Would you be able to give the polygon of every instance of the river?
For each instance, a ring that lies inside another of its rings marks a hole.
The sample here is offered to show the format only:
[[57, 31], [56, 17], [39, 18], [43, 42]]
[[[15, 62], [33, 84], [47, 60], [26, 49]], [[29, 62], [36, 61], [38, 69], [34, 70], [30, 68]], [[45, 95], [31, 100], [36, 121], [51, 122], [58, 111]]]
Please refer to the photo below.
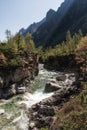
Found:
[[[50, 79], [52, 79], [53, 80], [56, 76], [61, 74], [62, 73], [64, 72], [60, 72], [48, 71], [43, 68], [43, 65], [40, 65], [39, 68], [40, 68], [38, 76], [35, 79], [35, 81], [31, 81], [31, 85], [33, 85], [33, 91], [31, 93], [27, 92], [24, 94], [16, 96], [8, 100], [4, 100], [0, 101], [0, 130], [28, 130], [29, 121], [28, 114], [28, 110], [32, 105], [37, 103], [43, 100], [44, 99], [49, 97], [53, 95], [55, 93], [51, 92], [53, 93], [45, 93], [44, 90], [46, 82]], [[75, 78], [73, 75], [71, 79], [69, 78], [68, 78], [70, 74], [66, 74], [67, 78], [64, 83], [61, 83], [65, 85], [69, 82], [70, 82], [70, 85], [75, 79]]]

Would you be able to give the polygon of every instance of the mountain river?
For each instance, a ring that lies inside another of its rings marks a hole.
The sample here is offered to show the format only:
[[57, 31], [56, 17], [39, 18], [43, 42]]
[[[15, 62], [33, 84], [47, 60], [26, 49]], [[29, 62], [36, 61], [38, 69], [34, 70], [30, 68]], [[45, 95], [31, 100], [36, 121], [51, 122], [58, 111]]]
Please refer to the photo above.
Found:
[[[34, 81], [31, 81], [30, 85], [33, 86], [33, 91], [31, 93], [27, 92], [24, 94], [18, 95], [10, 99], [6, 100], [0, 100], [0, 130], [28, 130], [29, 120], [28, 114], [28, 110], [32, 105], [37, 103], [43, 100], [44, 99], [49, 97], [53, 95], [55, 93], [51, 92], [53, 93], [45, 93], [44, 90], [46, 82], [50, 79], [51, 80], [52, 78], [52, 80], [56, 78], [56, 76], [62, 74], [60, 73], [64, 73], [66, 72], [60, 72], [48, 71], [43, 68], [43, 65], [40, 64], [39, 69], [39, 73], [37, 77], [36, 77]], [[72, 83], [75, 79], [75, 77], [74, 76], [68, 77], [71, 75], [75, 75], [72, 73], [73, 74], [69, 73], [69, 74], [66, 73], [66, 77], [67, 77], [65, 81], [61, 83], [63, 86], [63, 87], [69, 83], [72, 84]]]

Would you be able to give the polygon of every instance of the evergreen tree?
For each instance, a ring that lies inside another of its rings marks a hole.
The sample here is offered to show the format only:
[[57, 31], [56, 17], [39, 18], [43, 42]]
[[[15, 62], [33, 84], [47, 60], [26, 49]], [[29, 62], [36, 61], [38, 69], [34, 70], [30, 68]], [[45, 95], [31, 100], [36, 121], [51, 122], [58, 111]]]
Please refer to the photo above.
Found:
[[5, 32], [7, 40], [7, 41], [11, 39], [11, 31], [7, 29]]
[[33, 41], [32, 38], [31, 34], [27, 33], [25, 38], [26, 46], [27, 51], [32, 52], [36, 51], [35, 50], [35, 46]]
[[66, 42], [68, 54], [70, 52], [72, 52], [72, 46], [71, 45], [72, 39], [70, 31], [67, 31], [66, 38]]
[[23, 36], [18, 33], [14, 38], [15, 42], [15, 44], [17, 44], [18, 53], [20, 50], [24, 50], [25, 48], [25, 41]]

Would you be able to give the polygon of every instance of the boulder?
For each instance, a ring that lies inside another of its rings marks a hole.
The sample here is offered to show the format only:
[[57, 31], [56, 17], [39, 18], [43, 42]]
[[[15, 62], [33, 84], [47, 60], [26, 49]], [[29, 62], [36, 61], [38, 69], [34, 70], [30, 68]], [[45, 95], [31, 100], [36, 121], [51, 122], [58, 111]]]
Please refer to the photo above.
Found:
[[17, 90], [17, 94], [21, 94], [26, 92], [26, 87], [18, 87]]
[[53, 92], [58, 90], [61, 89], [61, 85], [60, 87], [58, 83], [48, 82], [47, 81], [45, 88], [45, 92]]

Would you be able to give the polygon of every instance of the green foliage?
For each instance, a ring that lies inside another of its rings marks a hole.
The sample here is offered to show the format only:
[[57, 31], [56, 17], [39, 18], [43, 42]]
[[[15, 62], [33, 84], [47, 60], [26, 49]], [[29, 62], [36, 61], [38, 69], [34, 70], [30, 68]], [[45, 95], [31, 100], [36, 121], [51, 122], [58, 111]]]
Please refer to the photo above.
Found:
[[48, 128], [41, 128], [41, 130], [48, 130]]
[[42, 57], [43, 61], [44, 61], [50, 57], [50, 56], [54, 56], [69, 55], [75, 53], [76, 48], [82, 37], [81, 31], [78, 32], [78, 33], [71, 37], [70, 31], [69, 30], [66, 34], [66, 41], [63, 41], [63, 42], [59, 44], [54, 47], [50, 47], [48, 48], [44, 51], [43, 52], [42, 54], [41, 50], [37, 53], [41, 53], [40, 54]]
[[57, 119], [55, 123], [57, 126], [58, 130], [87, 130], [87, 83], [82, 83], [83, 89], [80, 93], [76, 96], [71, 97], [69, 101], [62, 104], [62, 108], [56, 112], [56, 115]]
[[10, 58], [7, 63], [6, 66], [9, 67], [18, 67], [22, 66], [22, 61], [21, 57], [20, 57], [16, 55], [16, 57], [14, 58]]
[[14, 40], [14, 41], [17, 46], [18, 51], [23, 50], [24, 50], [26, 45], [25, 42], [24, 37], [18, 33], [18, 34], [15, 35]]
[[68, 115], [70, 116], [66, 116], [68, 117], [64, 120], [63, 125], [63, 130], [87, 130], [87, 121], [86, 123], [87, 119], [87, 112], [86, 111], [84, 112], [72, 112]]
[[[22, 55], [26, 52], [28, 53], [35, 52], [35, 48], [34, 43], [32, 39], [32, 37], [29, 33], [25, 36], [27, 37], [25, 39], [21, 34], [17, 33], [14, 37], [12, 37], [11, 32], [8, 30], [6, 30], [6, 34], [7, 40], [5, 43], [0, 43], [0, 54], [3, 54], [6, 60], [5, 68], [6, 67], [15, 67], [22, 66], [23, 62], [22, 61], [21, 53]], [[3, 64], [2, 65], [3, 67]]]
[[27, 33], [25, 39], [26, 46], [26, 50], [29, 52], [34, 52], [35, 50], [35, 46], [33, 41], [32, 38], [31, 34]]
[[11, 31], [7, 29], [5, 32], [7, 40], [10, 40], [11, 36]]

